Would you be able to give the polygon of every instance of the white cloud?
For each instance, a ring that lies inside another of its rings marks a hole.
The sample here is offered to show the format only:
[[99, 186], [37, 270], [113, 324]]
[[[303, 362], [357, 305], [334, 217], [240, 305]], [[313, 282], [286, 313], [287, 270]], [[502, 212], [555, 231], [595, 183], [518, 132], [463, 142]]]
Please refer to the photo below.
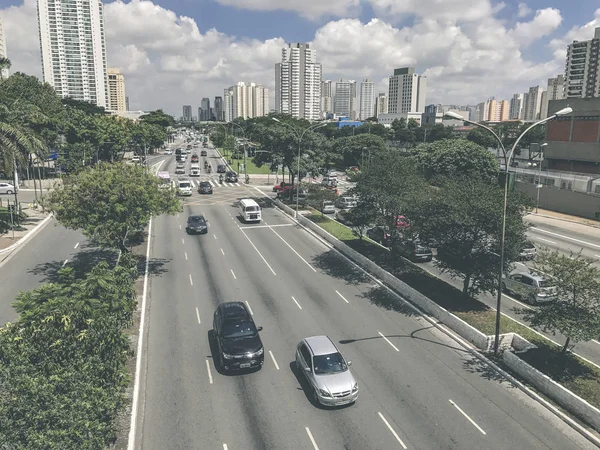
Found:
[[554, 56], [556, 60], [560, 60], [565, 61], [567, 45], [571, 43], [575, 40], [581, 41], [586, 40], [591, 40], [594, 36], [595, 28], [600, 26], [600, 7], [594, 12], [594, 19], [582, 26], [573, 26], [563, 37], [552, 39], [550, 42], [550, 46], [554, 51]]
[[[445, 0], [419, 0], [422, 10], [437, 11], [429, 17], [420, 17], [414, 1], [367, 0], [397, 17], [407, 14], [416, 15], [412, 24], [401, 28], [379, 18], [366, 23], [350, 18], [328, 22], [317, 30], [311, 45], [316, 50], [325, 78], [374, 79], [378, 93], [387, 91], [387, 78], [395, 68], [412, 65], [428, 77], [427, 102], [471, 104], [480, 102], [491, 96], [506, 98], [561, 72], [564, 62], [565, 44], [575, 38], [592, 38], [594, 26], [600, 26], [600, 9], [596, 13], [596, 19], [583, 27], [573, 28], [563, 38], [552, 40], [551, 48], [562, 53], [562, 57], [536, 63], [524, 57], [522, 51], [530, 42], [553, 33], [562, 18], [557, 10], [549, 8], [541, 10], [530, 21], [510, 24], [496, 18], [495, 14], [504, 5], [483, 0], [474, 0], [466, 12]], [[181, 116], [181, 104], [192, 104], [195, 110], [203, 97], [222, 95], [224, 88], [238, 81], [259, 82], [274, 89], [274, 65], [279, 59], [286, 41], [281, 37], [264, 40], [234, 37], [214, 29], [200, 30], [193, 19], [175, 13], [146, 0], [134, 0], [128, 3], [117, 2], [105, 4], [105, 18], [108, 64], [121, 69], [126, 79], [126, 88], [133, 109], [151, 109], [161, 107]], [[24, 0], [23, 6], [4, 9], [8, 52], [15, 69], [41, 76], [35, 0]]]
[[488, 17], [493, 14], [494, 8], [489, 0], [470, 0], [462, 4], [453, 1], [445, 0], [368, 0], [379, 17], [384, 17], [396, 20], [402, 20], [410, 16], [425, 17], [436, 20], [447, 21], [476, 21]]
[[301, 1], [293, 0], [216, 0], [220, 4], [244, 9], [262, 11], [269, 11], [278, 10], [294, 12], [310, 20], [316, 20], [324, 16], [337, 17], [349, 17], [357, 15], [360, 10], [360, 0], [305, 0]]
[[519, 3], [518, 6], [517, 16], [520, 18], [523, 18], [531, 14], [534, 11], [525, 3]]

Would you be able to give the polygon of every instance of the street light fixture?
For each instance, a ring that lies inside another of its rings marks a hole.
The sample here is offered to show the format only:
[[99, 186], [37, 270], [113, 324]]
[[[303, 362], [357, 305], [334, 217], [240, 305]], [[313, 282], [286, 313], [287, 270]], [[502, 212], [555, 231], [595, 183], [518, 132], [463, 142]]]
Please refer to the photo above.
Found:
[[501, 314], [502, 286], [504, 259], [504, 253], [507, 209], [509, 170], [510, 162], [519, 143], [526, 134], [532, 129], [557, 117], [572, 113], [573, 109], [569, 106], [558, 111], [548, 118], [537, 121], [527, 128], [517, 139], [513, 145], [509, 153], [507, 154], [503, 144], [498, 135], [490, 128], [482, 124], [465, 119], [458, 114], [450, 111], [444, 114], [444, 116], [463, 121], [487, 130], [494, 136], [499, 143], [504, 153], [506, 175], [504, 181], [504, 194], [500, 249], [500, 263], [498, 277], [496, 315], [494, 349], [494, 353], [498, 355], [499, 346], [500, 324]]
[[297, 172], [298, 176], [296, 192], [296, 204], [295, 217], [298, 218], [299, 206], [299, 196], [300, 174], [301, 145], [302, 139], [307, 131], [311, 131], [323, 127], [327, 125], [327, 123], [314, 124], [304, 129], [302, 133], [295, 127], [274, 117], [272, 119], [276, 122], [286, 126], [290, 128], [294, 133], [298, 139], [298, 167]]
[[545, 143], [540, 146], [539, 156], [540, 156], [538, 163], [538, 169], [537, 190], [536, 211], [536, 215], [538, 212], [540, 197], [540, 192], [543, 185], [542, 186], [541, 179], [541, 175], [542, 157], [543, 149], [549, 144]]

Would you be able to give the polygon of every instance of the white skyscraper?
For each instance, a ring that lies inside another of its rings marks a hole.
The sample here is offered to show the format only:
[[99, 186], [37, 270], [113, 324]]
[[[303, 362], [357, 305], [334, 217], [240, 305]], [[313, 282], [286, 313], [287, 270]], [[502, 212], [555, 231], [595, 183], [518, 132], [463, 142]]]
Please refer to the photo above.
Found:
[[321, 111], [321, 75], [322, 71], [321, 64], [316, 62], [316, 51], [309, 48], [309, 44], [291, 43], [282, 49], [282, 57], [281, 62], [275, 65], [275, 88], [276, 92], [275, 107], [276, 112], [290, 115], [296, 118], [303, 118], [309, 120], [319, 120]]
[[377, 118], [381, 114], [388, 114], [388, 101], [387, 94], [385, 93], [379, 93], [377, 96], [376, 100], [375, 111], [375, 115]]
[[523, 117], [523, 94], [517, 94], [519, 93], [513, 95], [512, 99], [510, 101], [510, 105], [509, 120], [521, 120]]
[[321, 94], [321, 110], [322, 116], [324, 119], [329, 112], [329, 114], [333, 113], [333, 88], [331, 80], [322, 81]]
[[356, 108], [356, 82], [353, 80], [343, 80], [341, 79], [335, 82], [334, 109], [334, 113], [338, 116], [342, 116], [350, 118], [351, 120], [355, 120], [357, 115]]
[[538, 86], [530, 87], [528, 93], [524, 94], [523, 119], [525, 121], [533, 121], [539, 119], [541, 110], [541, 106], [542, 96], [543, 90]]
[[[7, 57], [7, 53], [6, 44], [3, 26], [3, 20], [1, 14], [0, 16], [0, 57]], [[10, 75], [8, 69], [2, 69], [0, 74], [0, 78], [6, 78]]]
[[83, 1], [79, 0], [38, 0], [37, 4], [42, 62], [42, 69], [44, 81], [52, 85], [59, 96], [72, 98], [90, 102], [102, 107], [108, 107], [107, 70], [103, 12], [103, 6], [100, 0]]
[[224, 103], [225, 121], [229, 122], [236, 118], [241, 117], [245, 119], [266, 116], [269, 112], [269, 90], [263, 86], [252, 83], [240, 82], [224, 90]]
[[361, 82], [360, 95], [360, 111], [359, 116], [361, 120], [365, 120], [371, 117], [375, 116], [375, 83], [367, 79]]
[[411, 67], [399, 68], [394, 70], [394, 75], [389, 77], [388, 109], [390, 114], [395, 114], [413, 112], [424, 113], [426, 93], [426, 77], [416, 74], [415, 69]]

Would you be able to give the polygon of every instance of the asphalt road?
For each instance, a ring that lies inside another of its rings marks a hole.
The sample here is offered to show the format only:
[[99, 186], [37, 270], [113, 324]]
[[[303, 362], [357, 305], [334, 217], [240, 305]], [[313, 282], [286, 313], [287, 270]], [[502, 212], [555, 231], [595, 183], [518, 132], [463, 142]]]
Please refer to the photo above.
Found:
[[[140, 405], [138, 447], [145, 449], [387, 449], [479, 448], [494, 449], [519, 448], [593, 448], [590, 444], [561, 421], [470, 357], [466, 351], [406, 307], [397, 306], [386, 291], [275, 209], [263, 208], [263, 221], [259, 226], [241, 224], [230, 198], [216, 204], [198, 204], [200, 197], [196, 192], [178, 217], [158, 217], [153, 224], [147, 336]], [[303, 337], [325, 334], [331, 337], [350, 361], [361, 390], [357, 404], [336, 411], [313, 406], [304, 381], [293, 369], [295, 345]], [[258, 325], [264, 326], [265, 364], [259, 372], [237, 375], [220, 374], [213, 362], [210, 335], [213, 311], [220, 302], [247, 301]], [[209, 223], [208, 235], [187, 236], [184, 229], [188, 214], [204, 213]], [[257, 195], [257, 191], [243, 186], [230, 188], [240, 198]]]

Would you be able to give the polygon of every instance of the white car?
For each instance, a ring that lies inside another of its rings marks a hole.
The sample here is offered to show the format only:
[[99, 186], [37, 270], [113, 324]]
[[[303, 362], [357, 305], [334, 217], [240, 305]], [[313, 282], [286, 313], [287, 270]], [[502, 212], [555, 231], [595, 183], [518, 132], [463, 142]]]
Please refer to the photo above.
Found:
[[5, 182], [0, 182], [0, 194], [13, 194], [15, 191], [15, 189], [13, 185]]
[[181, 180], [179, 181], [178, 182], [177, 189], [178, 195], [183, 196], [191, 196], [192, 194], [192, 183], [188, 180]]
[[141, 158], [138, 156], [133, 156], [131, 160], [132, 163], [141, 163]]
[[167, 155], [171, 155], [173, 154], [173, 150], [172, 149], [168, 149], [164, 151], [164, 154]]
[[322, 209], [322, 213], [325, 214], [334, 214], [336, 211], [335, 207], [334, 202], [330, 201], [324, 201], [323, 204]]

